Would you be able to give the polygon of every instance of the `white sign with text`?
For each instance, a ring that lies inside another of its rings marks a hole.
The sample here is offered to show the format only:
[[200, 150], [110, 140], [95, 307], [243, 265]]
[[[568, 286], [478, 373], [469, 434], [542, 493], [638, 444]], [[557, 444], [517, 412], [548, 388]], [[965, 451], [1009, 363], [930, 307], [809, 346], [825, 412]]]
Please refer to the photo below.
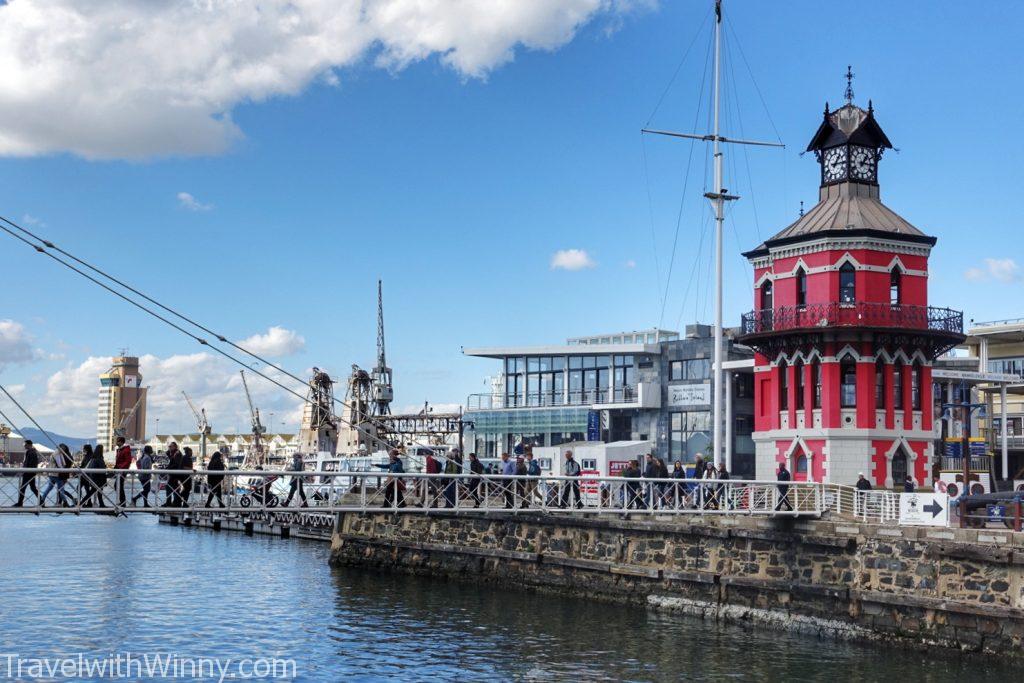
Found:
[[687, 385], [670, 385], [668, 388], [668, 405], [671, 407], [681, 407], [710, 405], [711, 401], [711, 386], [708, 384], [691, 384]]
[[900, 498], [899, 523], [903, 525], [948, 526], [950, 501], [948, 496], [944, 494], [928, 493], [901, 493]]

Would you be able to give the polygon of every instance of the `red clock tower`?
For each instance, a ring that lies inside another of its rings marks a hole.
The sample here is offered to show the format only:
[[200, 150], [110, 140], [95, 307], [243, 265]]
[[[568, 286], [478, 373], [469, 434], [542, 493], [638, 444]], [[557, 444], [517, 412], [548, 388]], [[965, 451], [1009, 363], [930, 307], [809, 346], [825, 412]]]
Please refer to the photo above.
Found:
[[745, 255], [754, 267], [755, 310], [743, 316], [741, 341], [755, 349], [755, 418], [756, 470], [758, 479], [773, 478], [779, 463], [786, 462], [794, 479], [853, 484], [861, 471], [876, 486], [899, 486], [909, 473], [919, 486], [926, 483], [933, 452], [932, 360], [962, 341], [962, 312], [928, 306], [928, 257], [937, 240], [919, 230], [879, 201], [878, 167], [884, 151], [893, 147], [876, 120], [870, 102], [867, 111], [853, 104], [848, 90], [848, 104], [831, 113], [826, 105], [823, 121], [809, 144], [822, 168], [818, 203], [798, 220]]

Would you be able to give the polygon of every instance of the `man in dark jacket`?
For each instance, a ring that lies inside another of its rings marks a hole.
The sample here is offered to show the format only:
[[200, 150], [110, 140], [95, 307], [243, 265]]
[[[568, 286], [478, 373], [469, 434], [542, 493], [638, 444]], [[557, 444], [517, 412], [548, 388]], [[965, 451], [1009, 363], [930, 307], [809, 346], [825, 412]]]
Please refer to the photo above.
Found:
[[[167, 478], [166, 486], [165, 507], [181, 507], [180, 496], [180, 487], [182, 479], [181, 475], [175, 474], [170, 474]], [[178, 450], [178, 446], [176, 442], [171, 442], [167, 449], [168, 461], [166, 469], [172, 471], [182, 469], [182, 453]]]
[[[36, 473], [22, 473], [21, 478], [17, 502], [14, 507], [23, 507], [26, 490], [30, 490], [37, 496], [37, 505], [41, 504], [42, 500], [35, 482]], [[24, 442], [25, 446], [25, 455], [22, 467], [36, 469], [39, 465], [39, 455], [31, 440], [26, 439]]]
[[[660, 477], [660, 469], [657, 462], [652, 454], [647, 454], [643, 475], [644, 479], [655, 479]], [[646, 486], [645, 506], [652, 509], [655, 507], [657, 486], [653, 483], [648, 483]]]
[[468, 487], [470, 496], [475, 502], [475, 507], [479, 508], [481, 503], [481, 497], [479, 491], [480, 481], [479, 477], [484, 474], [484, 467], [477, 457], [476, 453], [469, 453], [470, 463], [469, 467], [471, 475], [468, 480]]
[[872, 487], [871, 483], [867, 480], [862, 472], [858, 474], [858, 480], [855, 486], [858, 491], [871, 491]]
[[[211, 505], [215, 495], [221, 508], [225, 507], [222, 497], [222, 490], [224, 474], [207, 474], [207, 485], [209, 489], [208, 497], [206, 503], [208, 509]], [[223, 472], [225, 469], [225, 464], [222, 455], [218, 449], [212, 456], [207, 466], [208, 472]], [[302, 503], [305, 504], [304, 498]]]
[[[779, 499], [775, 507], [775, 511], [779, 511], [784, 504], [789, 511], [794, 510], [788, 498], [789, 485], [784, 484], [779, 484], [777, 488], [779, 492]], [[777, 479], [780, 482], [787, 482], [791, 480], [791, 475], [784, 463], [780, 463], [778, 468]]]

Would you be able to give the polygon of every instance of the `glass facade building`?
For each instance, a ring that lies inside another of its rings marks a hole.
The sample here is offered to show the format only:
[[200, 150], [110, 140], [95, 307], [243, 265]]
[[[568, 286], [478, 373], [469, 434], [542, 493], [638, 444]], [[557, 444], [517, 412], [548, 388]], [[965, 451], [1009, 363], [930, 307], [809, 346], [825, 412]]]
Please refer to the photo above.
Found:
[[[497, 457], [503, 452], [512, 453], [523, 446], [553, 446], [572, 441], [651, 441], [655, 453], [669, 461], [693, 462], [696, 455], [708, 452], [711, 444], [711, 415], [713, 339], [710, 326], [690, 325], [685, 336], [659, 329], [576, 338], [558, 346], [465, 349], [465, 355], [495, 359], [499, 370], [489, 393], [468, 396], [466, 420], [472, 424], [468, 444], [482, 457]], [[732, 383], [733, 424], [725, 427], [732, 434], [734, 474], [753, 474], [753, 443], [750, 437], [753, 417], [752, 374], [735, 372]], [[751, 359], [751, 351], [734, 345], [727, 334], [727, 360]]]

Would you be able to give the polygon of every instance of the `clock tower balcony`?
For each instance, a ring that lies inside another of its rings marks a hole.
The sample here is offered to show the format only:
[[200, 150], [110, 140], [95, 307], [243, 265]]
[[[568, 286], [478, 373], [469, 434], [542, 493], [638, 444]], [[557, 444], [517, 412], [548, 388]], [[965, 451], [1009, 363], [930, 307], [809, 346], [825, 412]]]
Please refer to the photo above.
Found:
[[947, 308], [868, 302], [839, 303], [829, 302], [755, 310], [742, 315], [740, 342], [768, 356], [774, 351], [791, 345], [794, 340], [811, 341], [826, 334], [844, 330], [869, 332], [916, 343], [931, 357], [935, 358], [964, 341], [962, 312]]

